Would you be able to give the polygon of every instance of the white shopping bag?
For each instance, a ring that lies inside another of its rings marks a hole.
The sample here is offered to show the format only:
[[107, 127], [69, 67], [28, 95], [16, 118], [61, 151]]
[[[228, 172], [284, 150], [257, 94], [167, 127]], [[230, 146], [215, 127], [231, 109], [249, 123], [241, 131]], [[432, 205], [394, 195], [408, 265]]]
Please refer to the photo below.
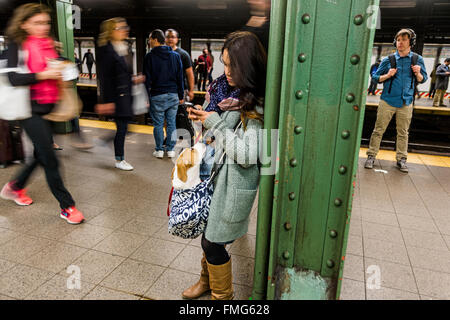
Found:
[[133, 85], [132, 89], [133, 101], [133, 111], [134, 115], [139, 115], [144, 114], [148, 112], [150, 103], [149, 104], [149, 99], [145, 85], [142, 82], [141, 84]]
[[23, 63], [16, 68], [7, 68], [7, 60], [2, 60], [0, 64], [0, 119], [7, 120], [19, 120], [26, 119], [31, 117], [31, 110], [30, 91], [29, 86], [19, 86], [15, 87], [11, 85], [8, 76], [8, 72], [29, 73], [23, 62], [23, 52], [19, 51], [19, 60]]

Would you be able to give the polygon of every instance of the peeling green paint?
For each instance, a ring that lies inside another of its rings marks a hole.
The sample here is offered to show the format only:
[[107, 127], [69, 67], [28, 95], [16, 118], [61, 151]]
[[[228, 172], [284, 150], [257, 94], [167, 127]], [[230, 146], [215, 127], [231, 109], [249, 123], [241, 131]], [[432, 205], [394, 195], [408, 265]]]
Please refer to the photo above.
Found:
[[281, 294], [281, 300], [327, 300], [329, 295], [329, 282], [314, 271], [306, 270], [308, 271], [297, 271], [292, 268], [284, 269], [283, 290], [284, 290]]

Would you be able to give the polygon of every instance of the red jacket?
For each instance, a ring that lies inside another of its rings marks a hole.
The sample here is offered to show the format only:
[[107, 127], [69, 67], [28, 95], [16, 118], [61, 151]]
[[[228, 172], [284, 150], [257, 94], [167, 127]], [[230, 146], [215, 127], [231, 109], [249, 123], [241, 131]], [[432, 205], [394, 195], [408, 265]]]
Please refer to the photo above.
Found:
[[[212, 62], [210, 57], [208, 56], [206, 56], [206, 70], [204, 69], [205, 65], [200, 64], [199, 67], [199, 72], [204, 72], [209, 71], [212, 66]], [[205, 55], [203, 54], [198, 57], [198, 63], [205, 62]]]
[[[47, 59], [55, 59], [59, 57], [54, 47], [54, 41], [50, 38], [39, 38], [32, 36], [28, 36], [26, 40], [23, 43], [23, 49], [28, 51], [28, 55], [27, 66], [31, 73], [36, 73], [44, 71], [47, 67]], [[45, 104], [56, 103], [59, 98], [59, 89], [57, 80], [44, 80], [30, 86], [31, 100], [35, 100], [40, 104]]]

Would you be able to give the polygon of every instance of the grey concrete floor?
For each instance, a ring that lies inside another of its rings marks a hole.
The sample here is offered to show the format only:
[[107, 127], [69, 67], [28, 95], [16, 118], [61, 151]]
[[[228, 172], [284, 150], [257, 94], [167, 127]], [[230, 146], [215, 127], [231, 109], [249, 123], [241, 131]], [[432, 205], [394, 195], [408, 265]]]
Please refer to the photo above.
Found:
[[[180, 299], [181, 292], [199, 278], [201, 253], [200, 239], [184, 240], [167, 234], [167, 218], [166, 211], [173, 163], [166, 158], [162, 160], [151, 157], [154, 145], [152, 135], [130, 134], [126, 142], [126, 159], [135, 167], [135, 171], [127, 172], [114, 169], [113, 148], [97, 146], [89, 151], [77, 151], [69, 146], [69, 136], [56, 135], [55, 140], [65, 148], [58, 153], [66, 186], [85, 215], [87, 222], [76, 226], [70, 225], [58, 217], [60, 207], [47, 188], [42, 169], [37, 169], [28, 188], [35, 203], [28, 207], [19, 207], [10, 201], [0, 200], [0, 299]], [[362, 169], [363, 159], [360, 159], [344, 273], [341, 299], [450, 299], [450, 169], [410, 164], [409, 176], [395, 170], [393, 162], [382, 160], [376, 164], [389, 173], [385, 173]], [[253, 277], [257, 208], [254, 204], [248, 233], [228, 247], [233, 263], [233, 280], [237, 299], [246, 299], [250, 296]], [[381, 272], [380, 289], [367, 289], [372, 282], [370, 266], [377, 266]], [[0, 170], [0, 181], [5, 184], [19, 168], [19, 164]], [[94, 139], [110, 131], [84, 127], [85, 134]], [[75, 282], [78, 270], [82, 283]]]

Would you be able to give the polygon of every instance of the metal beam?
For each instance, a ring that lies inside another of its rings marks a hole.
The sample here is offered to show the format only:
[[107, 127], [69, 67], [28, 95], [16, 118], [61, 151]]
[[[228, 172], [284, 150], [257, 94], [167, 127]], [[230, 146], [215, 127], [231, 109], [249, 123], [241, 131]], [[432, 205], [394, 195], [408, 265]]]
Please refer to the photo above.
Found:
[[[279, 120], [279, 169], [275, 177], [274, 186], [267, 291], [267, 299], [336, 299], [339, 294], [339, 278], [342, 272], [351, 208], [353, 190], [365, 103], [365, 91], [375, 30], [378, 0], [319, 1], [315, 0], [286, 0], [286, 16], [284, 38], [283, 59], [279, 106], [280, 111]], [[269, 59], [268, 66], [273, 62]]]

